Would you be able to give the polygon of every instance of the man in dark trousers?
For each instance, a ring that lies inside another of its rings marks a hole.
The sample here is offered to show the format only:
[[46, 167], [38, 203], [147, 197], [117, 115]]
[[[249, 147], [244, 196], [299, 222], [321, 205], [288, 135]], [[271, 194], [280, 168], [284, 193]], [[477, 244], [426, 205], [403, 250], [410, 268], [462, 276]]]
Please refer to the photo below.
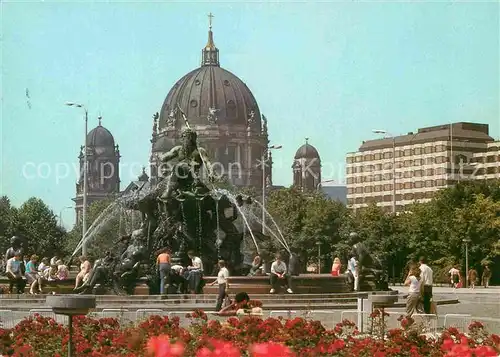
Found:
[[426, 314], [431, 314], [432, 289], [433, 281], [433, 272], [431, 268], [427, 265], [425, 257], [420, 257], [419, 261], [420, 265], [421, 276], [421, 284], [423, 291], [423, 300], [424, 310]]

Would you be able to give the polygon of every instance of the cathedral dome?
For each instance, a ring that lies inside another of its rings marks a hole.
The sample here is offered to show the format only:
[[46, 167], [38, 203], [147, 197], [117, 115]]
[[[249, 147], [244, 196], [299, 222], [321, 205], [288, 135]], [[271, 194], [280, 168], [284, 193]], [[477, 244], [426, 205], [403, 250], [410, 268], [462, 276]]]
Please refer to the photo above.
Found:
[[115, 145], [114, 138], [110, 131], [101, 125], [100, 121], [98, 126], [90, 131], [87, 135], [87, 146], [114, 147]]
[[173, 117], [177, 108], [181, 109], [185, 114], [190, 124], [199, 125], [239, 125], [255, 127], [260, 129], [260, 112], [256, 101], [252, 93], [245, 83], [234, 74], [220, 67], [219, 60], [219, 51], [214, 45], [212, 32], [210, 29], [208, 43], [202, 50], [202, 66], [190, 72], [177, 81], [166, 97], [161, 110], [158, 126], [160, 130], [167, 126], [168, 120]]
[[306, 139], [306, 143], [303, 145], [297, 150], [294, 158], [297, 159], [320, 159], [319, 153], [315, 147], [309, 144], [308, 143]]

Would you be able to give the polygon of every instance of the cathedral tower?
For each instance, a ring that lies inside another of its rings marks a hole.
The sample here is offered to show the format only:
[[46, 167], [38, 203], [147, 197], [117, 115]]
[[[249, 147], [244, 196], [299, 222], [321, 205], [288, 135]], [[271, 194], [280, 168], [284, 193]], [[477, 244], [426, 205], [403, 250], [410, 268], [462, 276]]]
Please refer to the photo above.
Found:
[[[87, 210], [91, 203], [96, 201], [103, 200], [119, 193], [120, 189], [119, 168], [120, 155], [119, 150], [110, 131], [101, 125], [101, 117], [99, 117], [99, 125], [90, 131], [87, 135], [87, 178], [88, 182], [87, 203]], [[84, 146], [81, 146], [79, 155], [80, 169], [80, 178], [76, 185], [76, 197], [72, 199], [75, 203], [76, 217], [76, 223], [79, 224], [82, 218], [83, 198]]]
[[308, 191], [310, 192], [316, 190], [321, 182], [321, 162], [319, 154], [315, 147], [314, 147], [308, 143], [308, 138], [306, 138], [306, 143], [297, 150], [292, 167], [293, 171], [293, 186], [303, 191]]

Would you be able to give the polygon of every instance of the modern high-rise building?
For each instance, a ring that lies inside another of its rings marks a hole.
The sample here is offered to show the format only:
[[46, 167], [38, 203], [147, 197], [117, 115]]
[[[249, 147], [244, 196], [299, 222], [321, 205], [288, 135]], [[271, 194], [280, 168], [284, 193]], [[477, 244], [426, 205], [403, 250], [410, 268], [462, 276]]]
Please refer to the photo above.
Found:
[[463, 180], [478, 179], [490, 179], [500, 177], [500, 142], [496, 142], [489, 134], [489, 125], [464, 122], [455, 123], [418, 129], [416, 133], [411, 132], [406, 135], [392, 136], [381, 129], [374, 132], [386, 135], [384, 138], [364, 141], [357, 152], [347, 154], [346, 177], [348, 206], [355, 209], [365, 207], [373, 202], [391, 211], [403, 211], [408, 204], [429, 201], [437, 191]]

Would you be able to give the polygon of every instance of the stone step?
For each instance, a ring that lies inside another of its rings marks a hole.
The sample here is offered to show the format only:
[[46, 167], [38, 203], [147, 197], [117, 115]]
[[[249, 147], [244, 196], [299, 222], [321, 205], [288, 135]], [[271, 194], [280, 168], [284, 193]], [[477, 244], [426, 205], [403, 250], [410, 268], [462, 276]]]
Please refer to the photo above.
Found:
[[[388, 292], [343, 293], [315, 294], [270, 294], [267, 292], [263, 294], [255, 294], [251, 296], [254, 299], [260, 300], [265, 299], [282, 299], [284, 296], [296, 299], [308, 300], [313, 299], [343, 299], [347, 298], [352, 299], [359, 297], [367, 298], [368, 295], [377, 294], [383, 294], [398, 295], [399, 291], [392, 291]], [[96, 295], [96, 300], [110, 301], [111, 300], [125, 300], [129, 301], [136, 300], [163, 300], [172, 298], [177, 299], [180, 297], [185, 300], [190, 299], [216, 298], [218, 294], [174, 294], [172, 295], [108, 295]], [[0, 301], [7, 299], [13, 299], [11, 300], [22, 299], [26, 300], [29, 299], [37, 300], [44, 299], [48, 294], [34, 295], [26, 294], [5, 294], [0, 296]]]

